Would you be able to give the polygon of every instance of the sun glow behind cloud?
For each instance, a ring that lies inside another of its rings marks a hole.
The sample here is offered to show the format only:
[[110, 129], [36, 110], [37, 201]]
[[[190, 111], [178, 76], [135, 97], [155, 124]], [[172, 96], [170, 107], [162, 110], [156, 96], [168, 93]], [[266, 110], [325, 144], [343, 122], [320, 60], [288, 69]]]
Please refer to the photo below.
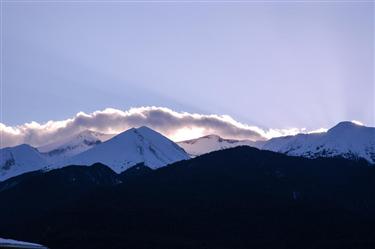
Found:
[[[178, 112], [172, 110], [168, 108], [151, 106], [152, 107], [138, 107], [123, 111], [117, 109], [109, 108], [91, 113], [78, 112], [74, 117], [65, 120], [57, 121], [49, 121], [42, 124], [35, 122], [27, 123], [13, 127], [0, 123], [1, 141], [1, 147], [14, 146], [19, 144], [26, 143], [36, 147], [45, 145], [76, 134], [85, 130], [91, 130], [107, 134], [117, 134], [133, 127], [148, 126], [175, 141], [179, 141], [197, 138], [206, 135], [215, 134], [227, 138], [244, 140], [245, 139], [255, 141], [268, 139], [275, 137], [290, 135], [294, 135], [298, 133], [309, 133], [305, 128], [275, 129], [264, 129], [239, 122], [227, 115], [206, 115], [194, 113]], [[325, 129], [319, 129], [321, 133]]]
[[174, 134], [170, 136], [170, 140], [171, 139], [174, 141], [181, 141], [198, 138], [204, 136], [206, 133], [204, 128], [196, 127], [187, 127], [183, 128], [176, 130]]

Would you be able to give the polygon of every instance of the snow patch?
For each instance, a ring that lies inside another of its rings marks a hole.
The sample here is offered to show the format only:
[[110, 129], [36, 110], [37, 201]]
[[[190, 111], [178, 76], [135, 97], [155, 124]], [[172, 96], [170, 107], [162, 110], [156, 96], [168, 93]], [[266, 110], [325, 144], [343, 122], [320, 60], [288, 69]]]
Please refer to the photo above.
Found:
[[211, 152], [239, 146], [256, 146], [256, 142], [248, 140], [244, 140], [226, 139], [220, 137], [216, 135], [209, 135], [200, 138], [179, 142], [178, 141], [178, 145], [182, 147], [191, 157], [194, 157]]
[[0, 238], [0, 247], [5, 247], [18, 248], [22, 248], [27, 249], [25, 248], [36, 249], [47, 249], [47, 247], [45, 247], [39, 244], [27, 242], [14, 240], [10, 239], [6, 239]]

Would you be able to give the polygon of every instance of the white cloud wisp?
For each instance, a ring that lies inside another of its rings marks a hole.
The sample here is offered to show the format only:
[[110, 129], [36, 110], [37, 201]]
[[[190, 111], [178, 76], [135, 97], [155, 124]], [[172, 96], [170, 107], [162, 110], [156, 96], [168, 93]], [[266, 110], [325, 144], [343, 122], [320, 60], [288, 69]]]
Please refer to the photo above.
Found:
[[37, 147], [51, 143], [86, 130], [91, 130], [109, 134], [117, 134], [132, 127], [147, 126], [161, 133], [174, 141], [178, 141], [196, 138], [205, 135], [212, 134], [216, 134], [226, 138], [255, 140], [265, 140], [274, 137], [288, 135], [292, 135], [307, 131], [303, 129], [294, 128], [290, 129], [269, 129], [267, 130], [241, 123], [226, 115], [207, 115], [182, 112], [177, 112], [167, 108], [166, 107], [142, 107], [132, 108], [126, 111], [109, 108], [88, 114], [81, 112], [78, 113], [72, 118], [60, 121], [51, 121], [41, 124], [34, 122], [24, 124], [16, 126], [10, 126], [0, 123], [1, 141], [0, 146], [3, 147], [13, 146], [24, 143]]

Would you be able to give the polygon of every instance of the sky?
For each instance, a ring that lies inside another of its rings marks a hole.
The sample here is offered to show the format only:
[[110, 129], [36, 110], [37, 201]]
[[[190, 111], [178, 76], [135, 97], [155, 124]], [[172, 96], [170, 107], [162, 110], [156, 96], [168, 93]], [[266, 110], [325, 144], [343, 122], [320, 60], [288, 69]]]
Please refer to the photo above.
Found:
[[374, 51], [374, 2], [370, 1], [220, 1], [137, 1], [68, 1], [5, 1], [1, 4], [1, 130], [14, 130], [34, 121], [42, 125], [51, 120], [68, 120], [82, 112], [88, 114], [111, 108], [127, 112], [133, 107], [164, 107], [173, 112], [206, 115], [226, 115], [235, 121], [248, 127], [257, 127], [268, 133], [272, 129], [303, 129], [312, 130], [331, 127], [342, 120], [357, 120], [369, 126], [375, 126]]

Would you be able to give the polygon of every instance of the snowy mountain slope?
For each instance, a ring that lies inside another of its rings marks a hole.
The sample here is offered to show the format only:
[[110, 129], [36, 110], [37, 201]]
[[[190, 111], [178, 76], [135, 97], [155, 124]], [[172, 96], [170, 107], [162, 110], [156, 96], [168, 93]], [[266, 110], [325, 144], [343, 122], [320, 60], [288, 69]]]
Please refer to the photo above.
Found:
[[185, 151], [176, 144], [164, 136], [149, 128], [142, 126], [144, 127], [130, 129], [122, 133], [103, 143], [97, 145], [91, 149], [64, 161], [51, 166], [50, 168], [56, 168], [71, 164], [80, 165], [91, 165], [97, 162], [102, 163], [112, 168], [115, 172], [119, 173], [139, 163], [143, 163], [151, 168], [158, 168], [177, 161], [188, 159], [190, 158]]
[[249, 140], [242, 140], [224, 139], [219, 136], [215, 135], [208, 135], [195, 139], [178, 142], [177, 144], [181, 147], [192, 157], [198, 156], [207, 153], [214, 151], [230, 148], [238, 146], [251, 146], [255, 147], [257, 143]]
[[86, 130], [80, 133], [69, 137], [60, 141], [49, 144], [38, 148], [39, 151], [45, 156], [48, 163], [55, 163], [61, 161], [79, 154], [91, 148], [100, 143], [105, 141], [114, 136], [114, 135], [100, 133], [89, 130]]
[[297, 156], [302, 156], [310, 158], [323, 157], [331, 157], [340, 156], [351, 159], [362, 158], [371, 163], [375, 163], [375, 128], [358, 125], [354, 123], [345, 121], [338, 124], [326, 132], [313, 134], [300, 134], [293, 136], [274, 138], [266, 142], [261, 148], [267, 150], [284, 153], [288, 155]]
[[37, 149], [25, 144], [24, 144], [13, 147], [9, 147], [0, 149], [0, 182], [8, 178], [24, 173], [41, 169], [47, 165], [46, 159], [39, 153]]

